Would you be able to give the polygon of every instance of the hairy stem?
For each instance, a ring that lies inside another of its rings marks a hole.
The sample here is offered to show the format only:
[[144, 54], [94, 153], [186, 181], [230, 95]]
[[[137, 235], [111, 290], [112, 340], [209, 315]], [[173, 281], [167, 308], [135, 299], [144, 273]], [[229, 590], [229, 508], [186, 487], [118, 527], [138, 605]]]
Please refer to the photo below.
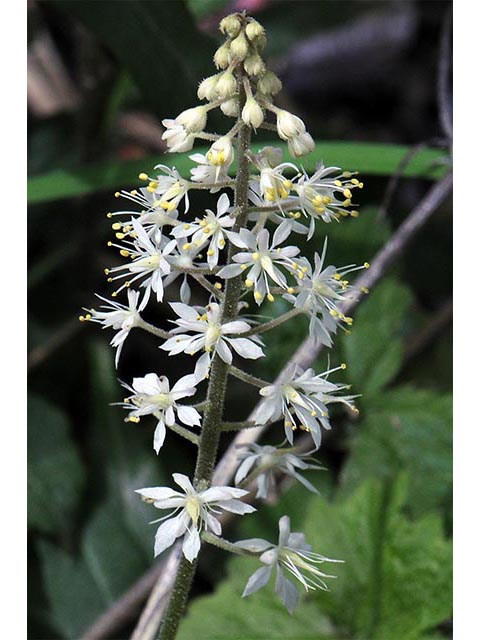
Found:
[[270, 385], [270, 383], [252, 375], [247, 373], [240, 369], [230, 364], [229, 370], [229, 374], [245, 382], [254, 386], [262, 388]]
[[239, 334], [239, 337], [248, 337], [252, 335], [257, 335], [268, 331], [275, 328], [280, 325], [290, 320], [296, 316], [302, 314], [302, 309], [294, 308], [289, 311], [275, 318], [270, 321], [257, 325], [253, 327], [249, 330], [243, 333]]
[[[207, 394], [207, 402], [199, 444], [197, 461], [194, 478], [194, 486], [199, 490], [205, 489], [210, 485], [217, 456], [229, 367], [222, 359], [215, 355], [212, 363]], [[160, 640], [173, 640], [184, 612], [196, 568], [196, 563], [191, 563], [182, 557], [167, 611], [160, 630]], [[237, 154], [238, 168], [236, 181], [234, 205], [238, 212], [233, 231], [238, 232], [247, 222], [249, 163], [247, 153], [250, 141], [250, 128], [239, 118], [238, 123]], [[238, 316], [238, 304], [242, 288], [242, 282], [240, 276], [227, 281], [221, 309], [221, 324], [232, 320]], [[238, 81], [240, 97], [240, 114], [246, 99], [242, 77]], [[235, 246], [229, 243], [227, 264], [231, 263], [233, 257], [237, 250]]]

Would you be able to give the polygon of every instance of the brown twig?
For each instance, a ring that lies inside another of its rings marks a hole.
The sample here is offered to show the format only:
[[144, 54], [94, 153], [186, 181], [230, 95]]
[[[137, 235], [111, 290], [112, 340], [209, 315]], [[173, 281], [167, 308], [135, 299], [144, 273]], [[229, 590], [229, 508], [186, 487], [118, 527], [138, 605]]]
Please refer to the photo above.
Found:
[[[85, 633], [81, 640], [98, 640], [111, 634], [135, 614], [140, 603], [144, 600], [151, 588], [153, 581], [155, 586], [134, 632], [131, 640], [150, 640], [154, 637], [168, 601], [168, 596], [172, 587], [181, 555], [180, 544], [176, 543], [165, 563], [160, 564], [146, 574]], [[373, 259], [370, 268], [357, 281], [357, 286], [371, 288], [378, 281], [416, 233], [450, 194], [452, 186], [452, 176], [450, 172], [440, 182], [436, 183]], [[228, 484], [235, 472], [239, 447], [256, 442], [264, 431], [264, 426], [241, 431], [234, 439], [218, 464], [213, 477], [212, 484]], [[320, 354], [322, 346], [315, 343], [311, 338], [307, 338], [298, 349], [291, 360], [303, 367], [308, 367]], [[358, 304], [359, 300], [353, 300], [345, 304], [342, 310], [346, 315]], [[277, 382], [285, 373], [285, 368], [278, 377]]]

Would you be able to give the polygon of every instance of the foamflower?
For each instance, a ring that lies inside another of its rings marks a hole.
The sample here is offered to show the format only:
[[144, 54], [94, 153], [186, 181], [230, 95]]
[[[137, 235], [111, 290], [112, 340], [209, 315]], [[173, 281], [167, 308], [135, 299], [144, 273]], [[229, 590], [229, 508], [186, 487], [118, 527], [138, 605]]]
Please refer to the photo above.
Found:
[[276, 488], [276, 476], [280, 474], [288, 476], [297, 480], [313, 493], [318, 493], [317, 489], [297, 471], [310, 469], [315, 470], [323, 469], [320, 465], [307, 462], [312, 452], [301, 453], [292, 448], [282, 448], [269, 445], [261, 446], [256, 443], [250, 443], [247, 451], [239, 452], [238, 457], [241, 462], [236, 472], [235, 481], [236, 486], [244, 481], [248, 482], [249, 475], [253, 474], [257, 487], [256, 498], [267, 499]]
[[329, 591], [325, 579], [337, 577], [320, 571], [318, 566], [326, 562], [341, 563], [343, 560], [335, 560], [311, 551], [311, 546], [306, 542], [305, 535], [300, 532], [291, 532], [289, 516], [282, 516], [279, 521], [279, 537], [277, 546], [263, 539], [249, 539], [236, 542], [235, 545], [253, 554], [258, 554], [260, 561], [264, 566], [255, 571], [249, 579], [242, 595], [245, 597], [257, 591], [268, 583], [275, 567], [276, 573], [275, 590], [291, 615], [297, 605], [299, 593], [296, 584], [285, 576], [285, 571], [296, 579], [303, 587], [307, 591], [319, 589]]
[[231, 364], [233, 357], [231, 348], [243, 358], [256, 359], [265, 355], [261, 347], [262, 342], [258, 336], [253, 336], [246, 338], [239, 337], [251, 328], [245, 320], [235, 320], [221, 324], [221, 309], [218, 303], [211, 303], [203, 310], [180, 303], [170, 303], [171, 307], [180, 318], [174, 322], [178, 327], [171, 332], [175, 335], [159, 347], [173, 355], [183, 352], [194, 355], [200, 351], [206, 351], [197, 362], [194, 375], [197, 381], [203, 380], [208, 374], [212, 358], [215, 353], [227, 364]]
[[141, 495], [144, 501], [152, 503], [158, 509], [173, 509], [173, 513], [154, 522], [165, 520], [159, 527], [155, 535], [154, 556], [158, 555], [173, 544], [177, 538], [184, 536], [182, 548], [185, 558], [191, 563], [197, 556], [201, 547], [200, 534], [202, 530], [210, 531], [217, 535], [221, 534], [221, 525], [217, 517], [220, 511], [226, 511], [241, 515], [254, 512], [255, 508], [238, 500], [248, 494], [246, 490], [224, 486], [214, 486], [202, 491], [196, 491], [188, 477], [182, 474], [174, 473], [173, 478], [175, 482], [183, 491], [179, 491], [166, 487], [155, 487], [140, 489], [135, 491]]
[[178, 404], [177, 401], [183, 398], [193, 396], [196, 392], [194, 376], [188, 375], [180, 378], [171, 389], [167, 376], [158, 376], [154, 373], [149, 373], [143, 377], [133, 378], [132, 387], [123, 383], [124, 387], [133, 392], [133, 395], [124, 400], [123, 405], [129, 412], [128, 421], [138, 422], [143, 415], [154, 415], [158, 421], [154, 434], [154, 448], [157, 454], [164, 443], [166, 432], [166, 426], [171, 426], [175, 424], [176, 420], [188, 426], [199, 426], [201, 422], [201, 416], [194, 407]]
[[103, 325], [102, 328], [111, 328], [117, 331], [109, 344], [116, 349], [115, 362], [115, 366], [117, 369], [123, 345], [133, 327], [138, 326], [140, 319], [140, 313], [145, 307], [148, 301], [148, 296], [144, 295], [139, 304], [140, 293], [129, 288], [128, 293], [128, 306], [105, 298], [97, 294], [98, 298], [108, 304], [101, 305], [99, 310], [93, 309], [84, 309], [88, 313], [84, 316], [80, 316], [80, 321], [89, 321], [96, 322]]
[[336, 395], [350, 386], [330, 382], [327, 378], [329, 374], [341, 369], [346, 369], [345, 365], [317, 374], [311, 368], [304, 370], [297, 365], [290, 365], [282, 382], [261, 388], [260, 393], [265, 399], [260, 405], [255, 415], [255, 422], [260, 425], [283, 418], [286, 437], [289, 442], [293, 444], [293, 432], [298, 428], [311, 433], [316, 449], [321, 445], [321, 427], [327, 430], [331, 428], [329, 418], [328, 405], [332, 403], [342, 403], [356, 411], [352, 401], [356, 396], [350, 396]]

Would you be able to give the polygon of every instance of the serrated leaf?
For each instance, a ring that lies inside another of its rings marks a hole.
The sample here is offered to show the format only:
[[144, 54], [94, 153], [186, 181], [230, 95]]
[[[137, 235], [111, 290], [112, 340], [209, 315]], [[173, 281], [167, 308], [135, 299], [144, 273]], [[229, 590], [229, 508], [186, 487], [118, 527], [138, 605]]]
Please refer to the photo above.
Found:
[[401, 471], [408, 471], [408, 485], [407, 504], [411, 514], [417, 517], [437, 508], [450, 507], [452, 483], [452, 399], [449, 395], [405, 387], [395, 389], [371, 400], [365, 410], [365, 418], [358, 426], [358, 433], [352, 442], [350, 457], [342, 473], [342, 495], [346, 495], [363, 480], [369, 476], [386, 479], [392, 478]]
[[406, 481], [403, 477], [401, 482], [366, 482], [346, 501], [330, 504], [320, 501], [313, 502], [305, 524], [305, 534], [315, 550], [330, 557], [344, 560], [345, 564], [337, 570], [338, 579], [330, 587], [330, 593], [316, 592], [315, 597], [319, 605], [348, 636], [361, 640], [414, 640], [450, 617], [452, 580], [451, 555], [451, 544], [443, 535], [440, 517], [432, 515], [412, 523], [401, 513], [406, 491]]
[[66, 532], [74, 526], [75, 510], [82, 496], [85, 480], [85, 471], [73, 442], [70, 437], [70, 425], [65, 414], [56, 407], [40, 397], [31, 394], [28, 400], [28, 526], [35, 527], [46, 533]]
[[359, 308], [355, 315], [352, 335], [342, 336], [341, 345], [345, 360], [348, 365], [347, 376], [355, 391], [367, 397], [377, 393], [393, 380], [400, 368], [403, 356], [402, 330], [408, 309], [412, 302], [412, 295], [408, 288], [393, 278], [388, 278], [376, 286]]

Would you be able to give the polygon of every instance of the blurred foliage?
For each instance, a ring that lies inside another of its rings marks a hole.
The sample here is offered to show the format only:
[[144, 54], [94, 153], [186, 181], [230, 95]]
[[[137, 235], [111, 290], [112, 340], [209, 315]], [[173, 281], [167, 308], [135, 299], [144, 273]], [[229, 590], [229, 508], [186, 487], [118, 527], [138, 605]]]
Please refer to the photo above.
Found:
[[[157, 515], [133, 493], [137, 487], [169, 483], [172, 471], [189, 472], [195, 460], [192, 446], [172, 434], [158, 458], [152, 451], [153, 418], [132, 426], [116, 405], [124, 395], [119, 382], [150, 371], [168, 371], [175, 378], [190, 371], [189, 357], [170, 359], [151, 336], [133, 332], [126, 344], [118, 372], [114, 368], [109, 334], [72, 322], [83, 306], [93, 305], [93, 292], [107, 294], [101, 273], [114, 259], [106, 245], [110, 232], [104, 214], [115, 205], [110, 190], [137, 185], [137, 173], [161, 162], [188, 171], [188, 155], [167, 156], [153, 139], [161, 120], [195, 104], [196, 83], [210, 72], [219, 18], [233, 7], [227, 0], [149, 1], [49, 0], [30, 4], [29, 45], [55, 47], [50, 70], [64, 68], [73, 99], [45, 115], [32, 104], [29, 114], [29, 323], [30, 375], [28, 452], [29, 596], [29, 638], [75, 638], [152, 566], [154, 528], [147, 523]], [[339, 332], [334, 349], [324, 351], [314, 367], [320, 371], [347, 361], [344, 377], [358, 397], [359, 417], [338, 410], [317, 458], [328, 470], [308, 473], [321, 497], [293, 484], [277, 502], [236, 523], [225, 535], [233, 539], [261, 536], [275, 541], [279, 516], [289, 513], [294, 531], [303, 528], [315, 551], [346, 561], [335, 568], [329, 591], [305, 595], [295, 616], [288, 615], [270, 585], [244, 601], [239, 598], [256, 562], [226, 558], [210, 548], [200, 560], [194, 598], [179, 638], [356, 638], [363, 640], [437, 639], [448, 637], [451, 614], [451, 330], [448, 322], [430, 336], [427, 331], [451, 296], [451, 212], [446, 205], [429, 222], [384, 280], [361, 301], [350, 336]], [[319, 145], [303, 165], [309, 171], [320, 161], [361, 172], [366, 188], [358, 194], [360, 217], [321, 227], [303, 250], [320, 252], [328, 234], [328, 262], [339, 266], [371, 260], [447, 165], [437, 118], [435, 78], [440, 27], [448, 2], [403, 3], [323, 0], [287, 2], [257, 0], [249, 7], [269, 31], [268, 57], [284, 82], [281, 105], [304, 116]], [[337, 31], [376, 16], [396, 24], [403, 14], [405, 42], [384, 44], [354, 42], [349, 52], [344, 37], [315, 71], [295, 72], [299, 48], [307, 42], [315, 56], [323, 53], [309, 37], [334, 36]], [[302, 341], [308, 323], [301, 318], [264, 337], [269, 358], [253, 364], [253, 373], [272, 379]], [[387, 216], [378, 215], [387, 182], [411, 144], [425, 143], [424, 149], [413, 158], [396, 188]], [[241, 420], [258, 398], [240, 382], [232, 380], [226, 417]], [[165, 303], [149, 311], [148, 320], [162, 325], [170, 315], [167, 302], [177, 295], [173, 286]], [[258, 314], [268, 318], [281, 312], [286, 302], [279, 298], [262, 306]], [[271, 429], [264, 441], [276, 444], [284, 437], [282, 428]], [[198, 194], [194, 207], [208, 206], [208, 195]], [[128, 638], [133, 627], [126, 625], [113, 637]], [[61, 74], [46, 89], [55, 94]], [[138, 131], [138, 123], [149, 125], [147, 136]], [[201, 302], [201, 291], [193, 289], [193, 302]], [[271, 141], [271, 132], [264, 133], [262, 145]]]

